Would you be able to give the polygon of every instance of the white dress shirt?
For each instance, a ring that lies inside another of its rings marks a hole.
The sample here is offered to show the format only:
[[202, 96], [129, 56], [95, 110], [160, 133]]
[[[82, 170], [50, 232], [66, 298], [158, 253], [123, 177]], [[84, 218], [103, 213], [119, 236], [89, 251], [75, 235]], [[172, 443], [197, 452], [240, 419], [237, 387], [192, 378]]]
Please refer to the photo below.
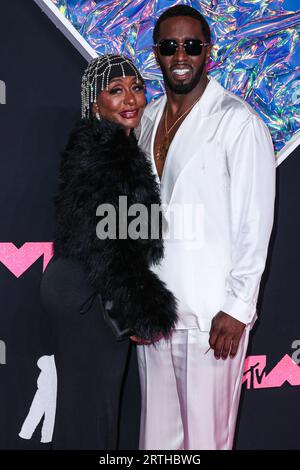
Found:
[[[275, 192], [275, 160], [272, 141], [267, 127], [254, 110], [245, 101], [225, 90], [215, 79], [211, 78], [201, 98], [181, 124], [169, 148], [161, 180], [161, 196], [165, 209], [165, 215], [169, 225], [165, 237], [165, 256], [161, 263], [153, 269], [177, 297], [179, 306], [179, 320], [176, 328], [199, 328], [203, 331], [209, 331], [212, 318], [221, 310], [246, 324], [253, 323], [256, 318], [256, 306], [260, 281], [265, 265], [270, 235], [272, 230]], [[153, 152], [155, 134], [166, 103], [166, 95], [147, 106], [142, 119], [139, 143], [152, 162], [154, 171], [158, 178]]]

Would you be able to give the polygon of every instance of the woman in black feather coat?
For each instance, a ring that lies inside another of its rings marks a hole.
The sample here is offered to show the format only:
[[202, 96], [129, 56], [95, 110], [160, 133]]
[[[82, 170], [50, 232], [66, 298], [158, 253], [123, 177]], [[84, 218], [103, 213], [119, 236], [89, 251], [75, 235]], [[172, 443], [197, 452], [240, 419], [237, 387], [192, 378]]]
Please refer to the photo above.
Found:
[[[56, 220], [56, 232], [54, 242], [54, 257], [48, 265], [41, 282], [41, 297], [52, 324], [55, 340], [55, 357], [58, 381], [56, 417], [53, 438], [53, 449], [116, 449], [117, 443], [120, 393], [129, 351], [130, 339], [152, 343], [161, 336], [167, 337], [176, 322], [176, 303], [173, 295], [150, 269], [151, 265], [159, 261], [163, 255], [163, 248], [160, 225], [156, 231], [148, 218], [147, 237], [125, 237], [99, 236], [99, 218], [97, 208], [103, 204], [108, 204], [115, 209], [117, 225], [125, 215], [118, 205], [120, 196], [126, 199], [128, 208], [134, 204], [144, 204], [150, 213], [151, 206], [160, 204], [159, 190], [149, 162], [140, 150], [132, 130], [138, 125], [146, 102], [142, 78], [132, 62], [122, 56], [108, 55], [93, 60], [85, 71], [82, 82], [82, 118], [72, 132], [61, 161], [59, 191], [55, 200]], [[154, 239], [150, 238], [151, 229], [160, 235]]]

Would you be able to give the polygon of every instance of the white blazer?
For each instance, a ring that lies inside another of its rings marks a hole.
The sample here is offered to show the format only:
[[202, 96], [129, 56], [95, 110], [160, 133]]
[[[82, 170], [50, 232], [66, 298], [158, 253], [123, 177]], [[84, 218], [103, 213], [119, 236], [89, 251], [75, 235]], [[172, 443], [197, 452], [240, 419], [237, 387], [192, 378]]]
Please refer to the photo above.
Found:
[[[221, 310], [247, 324], [255, 322], [257, 300], [260, 280], [264, 269], [270, 235], [272, 230], [275, 192], [275, 160], [272, 141], [266, 125], [251, 107], [241, 99], [225, 90], [215, 79], [211, 78], [201, 98], [181, 124], [169, 148], [161, 180], [161, 196], [169, 226], [165, 238], [165, 256], [161, 263], [153, 269], [174, 293], [179, 303], [179, 320], [176, 328], [199, 328], [203, 331], [209, 331], [212, 318]], [[146, 106], [141, 124], [140, 145], [152, 162], [154, 171], [158, 179], [153, 152], [155, 134], [166, 103], [164, 96]], [[186, 230], [179, 237], [175, 227]], [[180, 208], [187, 208], [183, 217]]]

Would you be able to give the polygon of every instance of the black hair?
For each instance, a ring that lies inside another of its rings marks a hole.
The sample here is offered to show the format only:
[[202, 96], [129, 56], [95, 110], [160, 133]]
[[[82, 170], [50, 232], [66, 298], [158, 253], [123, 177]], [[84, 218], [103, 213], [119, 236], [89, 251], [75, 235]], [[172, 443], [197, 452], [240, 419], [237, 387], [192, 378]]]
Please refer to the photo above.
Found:
[[202, 30], [206, 41], [210, 43], [211, 41], [211, 35], [210, 28], [208, 23], [202, 14], [194, 8], [187, 5], [176, 5], [164, 11], [157, 21], [154, 27], [153, 34], [153, 40], [155, 45], [159, 39], [160, 26], [162, 22], [169, 18], [179, 16], [185, 16], [189, 17], [194, 18], [200, 22], [202, 26]]

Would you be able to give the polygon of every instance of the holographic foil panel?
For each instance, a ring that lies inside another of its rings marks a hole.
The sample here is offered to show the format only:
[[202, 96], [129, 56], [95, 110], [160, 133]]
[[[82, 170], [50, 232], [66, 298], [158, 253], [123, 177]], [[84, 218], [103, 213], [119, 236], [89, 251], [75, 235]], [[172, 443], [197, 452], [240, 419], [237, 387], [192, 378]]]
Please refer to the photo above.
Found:
[[176, 4], [187, 4], [199, 10], [206, 18], [211, 26], [213, 41], [212, 57], [208, 65], [209, 71], [224, 87], [242, 97], [258, 112], [267, 124], [271, 132], [276, 152], [280, 151], [293, 138], [300, 137], [300, 0], [210, 0], [180, 1], [158, 0], [104, 0], [100, 1], [84, 0], [52, 0], [59, 10], [72, 24], [98, 54], [118, 52], [131, 57], [146, 80], [148, 98], [157, 97], [163, 93], [161, 74], [155, 62], [152, 50], [152, 32], [155, 21], [164, 10]]

